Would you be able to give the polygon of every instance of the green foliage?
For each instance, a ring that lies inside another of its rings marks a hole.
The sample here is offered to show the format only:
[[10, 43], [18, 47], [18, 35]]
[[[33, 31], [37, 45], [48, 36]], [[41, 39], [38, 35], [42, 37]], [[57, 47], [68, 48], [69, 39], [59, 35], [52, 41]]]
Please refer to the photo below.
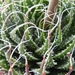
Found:
[[48, 40], [46, 38], [44, 45], [41, 46], [43, 47], [38, 48], [36, 51], [36, 52], [39, 56], [43, 56], [48, 49]]
[[[75, 1], [73, 0], [70, 2], [69, 0], [65, 0], [59, 1], [58, 7], [56, 12], [55, 13], [54, 21], [51, 23], [50, 24], [48, 29], [45, 30], [41, 28], [43, 28], [44, 18], [45, 14], [48, 14], [44, 11], [47, 11], [47, 7], [49, 3], [49, 1], [47, 0], [10, 0], [5, 0], [5, 2], [4, 3], [0, 1], [0, 67], [6, 71], [7, 72], [9, 71], [11, 67], [10, 64], [11, 62], [13, 66], [12, 75], [22, 75], [25, 73], [26, 75], [26, 71], [25, 67], [26, 61], [28, 61], [29, 69], [29, 70], [31, 73], [31, 75], [33, 74], [36, 75], [41, 75], [41, 74], [44, 69], [47, 74], [48, 75], [64, 75], [68, 72], [69, 68], [71, 65], [72, 63], [73, 69], [72, 75], [75, 75], [75, 60], [74, 62], [75, 56], [75, 21], [74, 23], [75, 17], [75, 3], [74, 5]], [[51, 35], [48, 35], [49, 31], [51, 31], [51, 29], [55, 29], [54, 30]], [[70, 57], [68, 57], [67, 54], [69, 52], [73, 55]], [[41, 62], [43, 61], [42, 58], [46, 58], [44, 60], [44, 64]], [[43, 65], [43, 67], [42, 68], [39, 66]], [[11, 49], [11, 50], [8, 49], [12, 48]], [[12, 61], [9, 60], [12, 59]]]

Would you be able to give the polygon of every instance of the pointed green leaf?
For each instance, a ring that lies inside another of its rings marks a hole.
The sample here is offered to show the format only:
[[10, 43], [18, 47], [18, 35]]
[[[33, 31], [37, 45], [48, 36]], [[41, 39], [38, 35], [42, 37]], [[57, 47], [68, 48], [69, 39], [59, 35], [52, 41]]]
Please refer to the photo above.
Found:
[[26, 51], [25, 56], [26, 56], [28, 60], [39, 60], [37, 58], [27, 52]]
[[47, 61], [46, 67], [49, 68], [54, 66], [57, 65], [57, 64], [53, 58], [53, 57], [52, 53], [47, 54], [49, 55], [49, 57]]
[[66, 49], [62, 50], [63, 51], [59, 53], [54, 56], [55, 59], [60, 58], [61, 58], [67, 55], [68, 52], [71, 52], [74, 46], [74, 40]]
[[39, 56], [43, 56], [48, 49], [48, 41], [49, 40], [45, 39], [45, 43], [41, 46], [43, 47], [41, 47], [35, 51]]

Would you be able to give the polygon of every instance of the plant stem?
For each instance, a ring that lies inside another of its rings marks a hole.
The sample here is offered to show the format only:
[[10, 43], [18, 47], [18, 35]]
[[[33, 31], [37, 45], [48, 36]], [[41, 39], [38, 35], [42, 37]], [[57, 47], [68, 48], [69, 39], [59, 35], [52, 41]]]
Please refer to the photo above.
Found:
[[49, 25], [49, 21], [53, 21], [51, 20], [53, 19], [56, 7], [58, 4], [59, 0], [49, 0], [49, 3], [47, 11], [45, 14], [44, 25], [43, 24], [43, 29], [47, 26]]

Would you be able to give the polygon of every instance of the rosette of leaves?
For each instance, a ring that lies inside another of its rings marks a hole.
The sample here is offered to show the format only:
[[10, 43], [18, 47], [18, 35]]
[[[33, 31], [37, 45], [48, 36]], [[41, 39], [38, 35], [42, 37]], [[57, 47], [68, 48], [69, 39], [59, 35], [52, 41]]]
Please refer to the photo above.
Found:
[[[4, 3], [0, 2], [1, 9], [0, 7], [0, 21], [1, 19], [0, 26], [0, 66], [2, 70], [3, 68], [6, 72], [10, 70], [10, 69], [12, 65], [12, 74], [14, 75], [18, 75], [18, 74], [22, 75], [24, 74], [29, 75], [27, 70], [25, 69], [25, 65], [26, 61], [28, 61], [29, 67], [29, 71], [31, 74], [38, 75], [43, 75], [43, 71], [44, 72], [48, 75], [65, 75], [68, 71], [70, 66], [72, 66], [72, 75], [74, 75], [75, 69], [74, 59], [75, 57], [75, 50], [74, 52], [75, 46], [75, 27], [74, 22], [75, 16], [74, 1], [71, 2], [68, 0], [59, 1], [58, 7], [55, 15], [54, 22], [50, 24], [48, 28], [46, 30], [42, 29], [44, 21], [45, 10], [46, 11], [47, 11], [47, 7], [49, 3], [49, 1], [47, 0], [15, 0], [9, 1], [11, 0], [7, 0], [3, 2]], [[68, 57], [67, 53], [70, 53]]]

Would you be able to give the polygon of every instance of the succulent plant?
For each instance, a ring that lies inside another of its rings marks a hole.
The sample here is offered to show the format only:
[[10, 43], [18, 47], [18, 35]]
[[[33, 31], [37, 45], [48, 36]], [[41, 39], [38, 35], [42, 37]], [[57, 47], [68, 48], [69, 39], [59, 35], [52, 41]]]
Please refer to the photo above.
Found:
[[[75, 1], [73, 0], [62, 0], [64, 1], [59, 0], [59, 2], [55, 12], [49, 14], [47, 13], [49, 1], [47, 0], [8, 0], [3, 0], [5, 1], [0, 1], [0, 64], [1, 70], [3, 70], [9, 75], [46, 75], [44, 74], [49, 75], [75, 75], [75, 36], [75, 27], [74, 23], [75, 17]], [[48, 16], [53, 15], [53, 16], [50, 21], [49, 19], [50, 17]], [[45, 18], [47, 17], [48, 19]], [[45, 23], [47, 22], [48, 24]]]

